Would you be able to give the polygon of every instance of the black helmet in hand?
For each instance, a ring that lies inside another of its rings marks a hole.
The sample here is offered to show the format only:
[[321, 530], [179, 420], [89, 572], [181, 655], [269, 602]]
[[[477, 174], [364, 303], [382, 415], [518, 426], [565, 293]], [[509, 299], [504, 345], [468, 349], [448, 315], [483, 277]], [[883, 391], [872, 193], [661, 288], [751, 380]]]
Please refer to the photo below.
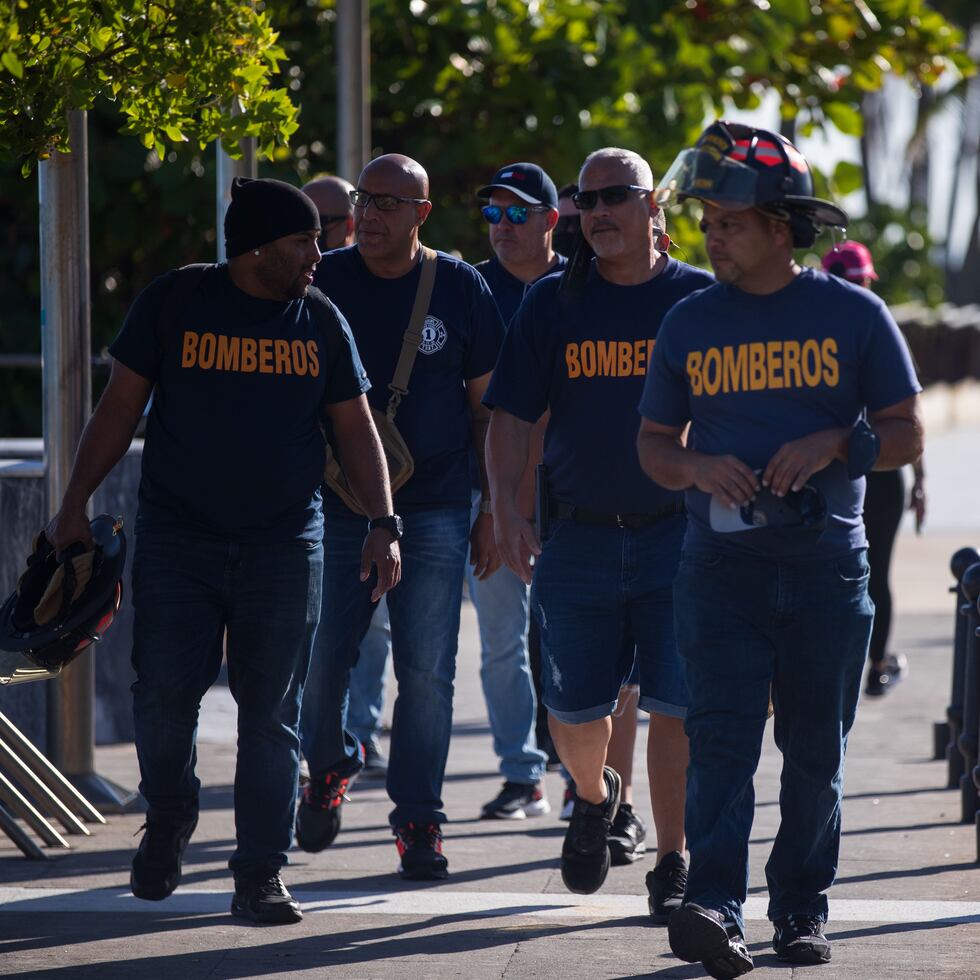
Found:
[[58, 556], [42, 531], [35, 537], [34, 548], [16, 588], [0, 609], [0, 650], [19, 653], [46, 670], [58, 671], [100, 638], [113, 621], [121, 605], [122, 593], [121, 579], [125, 562], [126, 544], [120, 519], [101, 514], [90, 523], [94, 549], [86, 552], [80, 543], [72, 546]]
[[728, 210], [755, 208], [767, 215], [790, 223], [794, 247], [810, 247], [820, 226], [846, 227], [847, 214], [833, 203], [813, 197], [813, 181], [807, 161], [791, 142], [778, 133], [734, 122], [716, 121], [703, 132], [694, 148], [681, 151], [655, 190], [656, 202], [662, 206], [689, 198], [695, 198]]

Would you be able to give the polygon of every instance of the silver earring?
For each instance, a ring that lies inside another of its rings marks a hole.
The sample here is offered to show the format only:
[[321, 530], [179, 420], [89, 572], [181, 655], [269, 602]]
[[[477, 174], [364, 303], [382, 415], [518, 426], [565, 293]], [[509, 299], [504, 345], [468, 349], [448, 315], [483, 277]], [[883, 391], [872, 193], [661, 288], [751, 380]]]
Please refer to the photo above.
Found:
[[257, 256], [260, 255], [260, 251], [259, 249], [255, 249], [253, 252], [253, 254]]

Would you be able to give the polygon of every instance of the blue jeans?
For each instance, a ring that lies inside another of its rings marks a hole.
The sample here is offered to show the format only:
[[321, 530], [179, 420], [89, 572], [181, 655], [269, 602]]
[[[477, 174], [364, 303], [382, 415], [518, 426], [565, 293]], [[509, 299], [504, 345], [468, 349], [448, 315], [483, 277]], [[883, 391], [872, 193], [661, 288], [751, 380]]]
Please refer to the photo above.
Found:
[[[464, 570], [470, 525], [467, 507], [412, 512], [404, 516], [405, 531], [401, 544], [402, 580], [387, 596], [397, 694], [394, 706], [386, 791], [395, 805], [389, 816], [391, 826], [445, 822], [441, 793], [451, 733], [453, 688]], [[346, 730], [349, 676], [374, 610], [370, 597], [375, 577], [359, 582], [360, 557], [367, 521], [349, 512], [330, 509], [326, 515], [324, 546], [323, 613], [317, 633], [301, 716], [301, 742], [312, 774], [334, 770], [348, 775], [360, 769], [356, 739]]]
[[359, 661], [350, 672], [348, 718], [348, 729], [365, 746], [380, 733], [382, 725], [388, 658], [391, 652], [391, 633], [386, 600], [383, 596], [376, 608], [365, 636], [360, 645]]
[[684, 717], [688, 698], [683, 666], [677, 654], [674, 636], [672, 585], [686, 524], [683, 516], [673, 516], [641, 529], [591, 525], [570, 520], [554, 520], [535, 567], [531, 593], [532, 608], [541, 628], [543, 699], [549, 713], [568, 725], [586, 723], [614, 713], [620, 691], [638, 665], [641, 709], [673, 717]]
[[844, 760], [848, 733], [853, 724], [873, 618], [873, 605], [867, 595], [868, 565], [863, 551], [839, 559], [792, 563], [716, 554], [684, 555], [674, 586], [678, 648], [684, 660], [691, 700], [685, 724], [690, 743], [685, 826], [691, 858], [686, 900], [720, 911], [743, 927], [742, 912], [748, 885], [748, 843], [754, 812], [753, 776], [759, 762], [771, 684], [775, 741], [783, 755], [780, 797], [780, 825], [766, 869], [770, 920], [794, 913], [827, 917], [826, 891], [837, 873]]
[[219, 675], [226, 630], [229, 685], [238, 706], [238, 749], [234, 793], [237, 846], [228, 864], [235, 871], [261, 866], [278, 868], [285, 864], [292, 837], [299, 759], [298, 714], [320, 608], [322, 544], [294, 540], [271, 544], [237, 544], [191, 534], [143, 530], [137, 537], [133, 569], [134, 640], [133, 663], [137, 678], [132, 687], [136, 746], [141, 772], [140, 789], [154, 818], [188, 820], [197, 815], [200, 783], [195, 774], [197, 725], [201, 699]]
[[[502, 566], [487, 579], [479, 581], [472, 575], [472, 567], [467, 563], [467, 578], [470, 595], [477, 612], [481, 646], [481, 678], [493, 739], [494, 752], [500, 760], [500, 771], [506, 780], [526, 784], [539, 783], [545, 772], [547, 757], [537, 746], [535, 727], [537, 704], [529, 665], [527, 645], [528, 611], [528, 588], [507, 566]], [[475, 505], [472, 516], [475, 521], [478, 511]], [[474, 504], [480, 503], [477, 493]]]

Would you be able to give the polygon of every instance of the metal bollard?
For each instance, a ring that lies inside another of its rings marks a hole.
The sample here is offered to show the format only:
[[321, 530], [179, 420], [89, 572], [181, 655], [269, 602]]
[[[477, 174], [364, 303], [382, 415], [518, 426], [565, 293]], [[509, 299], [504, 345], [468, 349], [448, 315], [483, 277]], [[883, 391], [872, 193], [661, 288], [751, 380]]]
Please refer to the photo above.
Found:
[[947, 721], [934, 724], [934, 758], [946, 759], [948, 768], [947, 788], [957, 788], [962, 774], [962, 758], [955, 742], [962, 728], [963, 683], [963, 668], [966, 640], [966, 620], [961, 591], [962, 578], [967, 569], [980, 560], [980, 555], [975, 548], [966, 547], [954, 552], [949, 566], [956, 583], [949, 590], [955, 597], [955, 622], [950, 701], [946, 711]]
[[961, 591], [968, 604], [966, 639], [964, 646], [962, 723], [957, 739], [957, 746], [962, 759], [962, 773], [959, 784], [961, 793], [961, 822], [973, 824], [980, 801], [971, 775], [978, 758], [978, 728], [980, 724], [980, 639], [977, 635], [980, 630], [980, 612], [977, 607], [977, 601], [980, 596], [980, 563], [974, 563], [965, 571], [961, 583]]

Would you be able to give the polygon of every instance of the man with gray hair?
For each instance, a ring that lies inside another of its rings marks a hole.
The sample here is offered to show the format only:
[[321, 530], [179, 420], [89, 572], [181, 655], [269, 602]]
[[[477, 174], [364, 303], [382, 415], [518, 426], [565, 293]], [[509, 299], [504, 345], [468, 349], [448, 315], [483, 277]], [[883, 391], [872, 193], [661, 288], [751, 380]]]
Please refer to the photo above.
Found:
[[[526, 582], [535, 566], [530, 600], [541, 631], [544, 697], [554, 742], [576, 785], [573, 812], [562, 850], [562, 878], [571, 892], [592, 893], [602, 885], [610, 866], [609, 833], [620, 804], [621, 778], [606, 762], [613, 713], [623, 685], [638, 659], [641, 708], [651, 713], [648, 758], [659, 862], [647, 877], [652, 921], [663, 924], [682, 899], [686, 874], [683, 827], [687, 742], [682, 729], [688, 694], [673, 635], [672, 587], [685, 526], [682, 499], [645, 479], [636, 454], [637, 407], [661, 319], [676, 302], [713, 282], [708, 274], [668, 257], [663, 214], [652, 198], [653, 178], [647, 162], [631, 151], [611, 147], [591, 154], [583, 165], [573, 203], [579, 209], [585, 241], [561, 277], [548, 277], [534, 285], [511, 323], [484, 402], [493, 409], [488, 446], [495, 531], [501, 558]], [[552, 414], [545, 438], [538, 530], [521, 514], [515, 499], [533, 425], [548, 408]]]

